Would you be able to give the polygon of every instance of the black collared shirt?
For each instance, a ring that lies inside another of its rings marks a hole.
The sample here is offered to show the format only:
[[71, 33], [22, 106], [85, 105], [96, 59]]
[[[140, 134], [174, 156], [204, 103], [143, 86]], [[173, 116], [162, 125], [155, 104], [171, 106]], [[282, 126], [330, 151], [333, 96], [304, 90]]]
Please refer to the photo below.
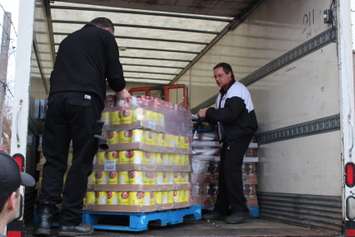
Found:
[[110, 87], [115, 91], [120, 91], [125, 88], [125, 82], [123, 74], [122, 66], [119, 60], [119, 53], [117, 44], [114, 36], [109, 32], [90, 24], [88, 24], [79, 30], [67, 36], [60, 44], [53, 71], [50, 78], [50, 94], [62, 92], [84, 92], [98, 96], [103, 104], [106, 93], [106, 78]]

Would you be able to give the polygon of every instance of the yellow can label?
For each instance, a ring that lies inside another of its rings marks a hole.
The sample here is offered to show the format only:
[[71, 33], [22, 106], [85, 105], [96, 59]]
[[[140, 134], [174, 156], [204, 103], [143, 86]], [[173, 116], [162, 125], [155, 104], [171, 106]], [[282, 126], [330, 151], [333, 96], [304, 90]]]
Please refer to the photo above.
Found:
[[117, 193], [118, 197], [118, 205], [129, 205], [129, 192], [119, 192]]
[[190, 202], [191, 197], [191, 193], [190, 190], [185, 190], [185, 202]]
[[183, 165], [186, 166], [190, 164], [190, 160], [188, 155], [183, 155], [182, 157], [183, 161]]
[[174, 191], [168, 191], [168, 203], [166, 204], [174, 204]]
[[135, 150], [131, 153], [133, 153], [129, 158], [129, 163], [131, 164], [140, 165], [144, 164], [144, 160], [145, 154], [143, 151]]
[[164, 173], [162, 172], [157, 172], [156, 175], [156, 180], [155, 184], [158, 185], [163, 185], [164, 183]]
[[103, 111], [101, 115], [101, 121], [103, 121], [104, 125], [110, 125], [110, 113], [107, 111]]
[[173, 193], [173, 197], [174, 203], [179, 203], [179, 194], [180, 194], [178, 190], [174, 190]]
[[110, 160], [118, 160], [118, 153], [119, 155], [118, 151], [111, 151], [106, 153], [108, 154], [106, 156], [108, 157], [105, 159]]
[[169, 134], [165, 134], [165, 136], [164, 140], [166, 144], [167, 147], [176, 148], [178, 143], [178, 139], [177, 138], [179, 137]]
[[166, 173], [167, 179], [167, 184], [171, 185], [174, 184], [174, 173], [172, 172], [168, 172]]
[[156, 116], [158, 126], [162, 128], [165, 128], [165, 118], [163, 113], [157, 113]]
[[180, 202], [183, 203], [187, 201], [185, 201], [186, 197], [186, 190], [179, 190], [180, 192]]
[[129, 192], [129, 205], [136, 206], [143, 206], [144, 202], [144, 192], [140, 191], [138, 192]]
[[88, 184], [91, 185], [97, 184], [96, 183], [95, 172], [92, 172], [89, 177], [88, 180]]
[[101, 151], [97, 153], [96, 156], [96, 163], [99, 165], [104, 165], [104, 164], [106, 157], [106, 153], [103, 151]]
[[168, 172], [164, 172], [163, 175], [163, 184], [165, 185], [170, 184], [170, 174]]
[[156, 133], [156, 145], [159, 146], [164, 146], [164, 137], [163, 133]]
[[132, 143], [144, 143], [144, 141], [143, 130], [139, 129], [135, 129], [133, 130], [132, 131]]
[[172, 154], [173, 165], [176, 166], [180, 166], [181, 162], [180, 159], [180, 155], [178, 154]]
[[143, 180], [143, 172], [141, 171], [129, 171], [128, 175], [129, 177], [129, 184], [137, 184], [142, 185], [144, 183]]
[[109, 113], [110, 119], [112, 125], [120, 125], [120, 115], [119, 111], [113, 111]]
[[119, 177], [118, 182], [120, 184], [129, 184], [129, 178], [128, 171], [119, 171], [118, 174]]
[[154, 119], [154, 112], [149, 110], [144, 110], [144, 120], [152, 127], [153, 127], [157, 124], [156, 123]]
[[168, 201], [169, 192], [167, 191], [163, 191], [162, 194], [162, 204], [168, 204], [169, 200]]
[[157, 137], [156, 133], [151, 131], [146, 131], [146, 129], [143, 133], [144, 139], [144, 143], [148, 145], [157, 145]]
[[156, 165], [158, 165], [159, 166], [164, 164], [164, 160], [163, 155], [165, 154], [158, 153], [154, 153], [156, 154], [155, 161]]
[[181, 184], [181, 173], [177, 172], [173, 174], [174, 176], [174, 182], [173, 180], [174, 184]]
[[163, 165], [170, 166], [171, 165], [170, 154], [168, 153], [164, 153], [160, 156], [162, 156], [163, 164]]
[[99, 205], [107, 205], [107, 192], [96, 192], [96, 204]]
[[129, 164], [131, 159], [133, 156], [134, 155], [133, 151], [129, 150], [125, 151], [120, 151], [119, 154], [119, 159], [118, 163], [121, 164]]
[[118, 182], [118, 172], [114, 171], [110, 171], [109, 173], [108, 171], [108, 184], [110, 184], [114, 185], [118, 184], [119, 180]]
[[119, 134], [119, 142], [121, 143], [128, 144], [126, 143], [131, 143], [132, 141], [132, 131], [130, 130], [128, 131], [120, 131]]
[[133, 121], [133, 114], [132, 110], [128, 109], [124, 109], [126, 110], [122, 110], [119, 112], [120, 118], [120, 123], [123, 124], [131, 124]]
[[136, 108], [133, 112], [133, 120], [136, 121], [143, 121], [144, 119], [144, 109], [142, 108]]
[[108, 144], [117, 144], [119, 141], [119, 132], [115, 131], [108, 131], [107, 134], [107, 140]]
[[166, 147], [170, 147], [170, 136], [172, 135], [168, 134], [163, 134], [163, 146]]
[[95, 176], [96, 180], [96, 184], [107, 184], [108, 182], [108, 176], [106, 171], [96, 171]]
[[162, 192], [158, 191], [156, 191], [155, 193], [154, 191], [155, 202], [156, 204], [161, 205], [163, 204], [162, 196]]
[[107, 191], [107, 204], [110, 205], [118, 205], [118, 197], [117, 192], [113, 192], [109, 191], [108, 193]]
[[96, 201], [95, 192], [87, 192], [86, 195], [86, 205], [95, 205]]
[[155, 155], [160, 153], [158, 153], [144, 152], [144, 156], [143, 163], [145, 165], [155, 165], [156, 163], [156, 159], [157, 155]]
[[144, 175], [143, 180], [144, 184], [147, 185], [155, 185], [156, 183], [155, 184], [156, 178], [156, 173], [154, 172], [144, 172], [143, 175]]
[[151, 192], [144, 192], [143, 206], [150, 206], [152, 205], [152, 201], [154, 201], [154, 197], [152, 200], [152, 197]]
[[148, 193], [150, 197], [150, 206], [152, 206], [156, 205], [155, 192], [148, 192]]

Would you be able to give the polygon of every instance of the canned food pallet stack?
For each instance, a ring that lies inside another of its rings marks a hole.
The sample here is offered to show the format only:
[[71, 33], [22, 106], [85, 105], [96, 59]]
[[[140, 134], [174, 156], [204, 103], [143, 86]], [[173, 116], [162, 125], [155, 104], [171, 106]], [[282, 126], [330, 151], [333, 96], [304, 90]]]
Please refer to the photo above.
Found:
[[149, 212], [182, 208], [191, 206], [190, 191], [191, 187], [190, 180], [191, 167], [190, 162], [190, 156], [191, 150], [190, 146], [192, 125], [190, 113], [184, 108], [153, 97], [133, 97], [129, 100], [120, 100], [116, 102], [113, 96], [109, 96], [106, 101], [106, 106], [101, 118], [104, 122], [103, 133], [106, 137], [110, 148], [105, 151], [99, 151], [95, 157], [94, 171], [89, 178], [88, 190], [85, 201], [87, 210], [94, 211], [127, 212]]
[[[213, 210], [216, 201], [218, 190], [218, 168], [220, 160], [220, 144], [213, 128], [204, 123], [200, 123], [198, 128], [195, 129], [192, 144], [192, 197], [193, 203], [202, 205], [204, 210]], [[256, 170], [256, 165], [258, 161], [257, 152], [258, 144], [255, 141], [251, 142], [244, 158], [242, 168], [244, 192], [250, 212], [251, 216], [258, 217], [259, 215], [259, 210], [256, 192], [257, 179]]]

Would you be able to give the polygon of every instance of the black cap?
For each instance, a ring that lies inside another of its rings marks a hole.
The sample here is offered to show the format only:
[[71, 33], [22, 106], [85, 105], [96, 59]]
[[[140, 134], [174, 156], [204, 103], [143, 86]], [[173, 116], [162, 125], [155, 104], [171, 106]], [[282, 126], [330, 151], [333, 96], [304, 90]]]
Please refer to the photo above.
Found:
[[19, 187], [21, 185], [31, 187], [35, 185], [35, 181], [33, 177], [30, 175], [26, 173], [22, 172], [20, 172], [19, 168], [16, 162], [12, 157], [5, 153], [1, 152], [0, 153], [0, 191], [1, 189], [0, 196], [0, 200], [2, 200], [8, 197], [11, 193], [16, 191]]

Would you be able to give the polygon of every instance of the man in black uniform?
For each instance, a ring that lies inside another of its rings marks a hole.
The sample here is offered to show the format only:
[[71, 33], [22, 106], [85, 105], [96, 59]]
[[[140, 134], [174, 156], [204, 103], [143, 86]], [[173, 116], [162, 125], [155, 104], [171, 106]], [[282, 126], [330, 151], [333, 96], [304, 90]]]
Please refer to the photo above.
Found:
[[[81, 213], [83, 205], [83, 199], [86, 193], [88, 177], [93, 168], [93, 158], [98, 148], [98, 142], [93, 135], [101, 133], [101, 128], [97, 122], [100, 118], [106, 94], [106, 78], [110, 87], [117, 92], [119, 97], [124, 98], [131, 97], [125, 88], [125, 82], [121, 65], [119, 59], [119, 53], [114, 34], [114, 26], [108, 18], [96, 18], [79, 30], [67, 36], [60, 44], [50, 82], [50, 88], [43, 140], [43, 151], [46, 161], [43, 170], [42, 188], [39, 198], [38, 216], [39, 222], [34, 234], [43, 235], [51, 235], [51, 230], [54, 218], [59, 212], [59, 221], [60, 227], [58, 235], [63, 236], [73, 236], [86, 235], [92, 233], [91, 226], [81, 225]], [[67, 167], [68, 154], [70, 142], [72, 140], [73, 152], [73, 159], [63, 191], [63, 177]], [[62, 200], [62, 208], [60, 213], [56, 207]]]
[[251, 97], [247, 88], [242, 84], [236, 81], [231, 66], [226, 63], [219, 63], [214, 68], [214, 77], [220, 89], [220, 92], [217, 98], [215, 108], [206, 108], [202, 109], [198, 112], [198, 116], [212, 123], [217, 124], [219, 138], [222, 143], [221, 154], [221, 160], [219, 170], [219, 187], [216, 204], [213, 212], [203, 217], [206, 219], [224, 219], [226, 223], [236, 224], [245, 221], [249, 214], [248, 209], [243, 191], [242, 174], [242, 168], [243, 158], [250, 142], [257, 128], [257, 122]]

